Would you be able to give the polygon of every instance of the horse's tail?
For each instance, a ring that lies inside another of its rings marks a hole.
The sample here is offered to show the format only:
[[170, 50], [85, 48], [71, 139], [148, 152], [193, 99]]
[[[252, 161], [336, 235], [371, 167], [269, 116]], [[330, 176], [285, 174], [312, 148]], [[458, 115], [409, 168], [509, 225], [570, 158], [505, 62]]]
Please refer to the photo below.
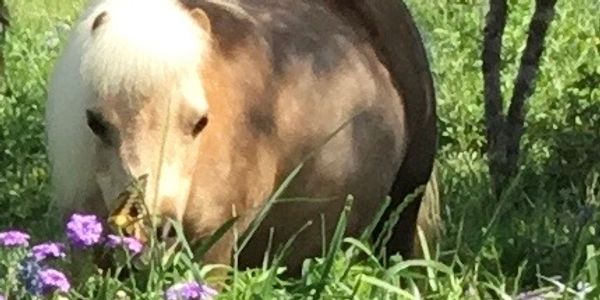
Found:
[[[413, 254], [416, 257], [423, 257], [423, 247], [426, 246], [431, 251], [435, 249], [442, 236], [444, 226], [441, 217], [441, 204], [437, 174], [437, 169], [434, 164], [430, 179], [427, 183], [417, 218], [417, 231], [415, 232]], [[423, 245], [419, 236], [419, 229], [423, 232], [425, 239], [427, 245]]]

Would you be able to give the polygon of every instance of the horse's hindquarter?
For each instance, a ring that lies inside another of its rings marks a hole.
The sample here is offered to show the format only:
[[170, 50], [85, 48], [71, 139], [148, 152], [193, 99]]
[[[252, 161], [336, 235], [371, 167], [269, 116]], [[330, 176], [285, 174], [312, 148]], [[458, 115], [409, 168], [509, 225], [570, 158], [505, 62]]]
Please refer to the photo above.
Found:
[[261, 141], [275, 145], [279, 172], [276, 182], [281, 183], [289, 173], [303, 158], [322, 144], [328, 136], [346, 121], [354, 117], [352, 121], [308, 161], [298, 176], [287, 189], [284, 198], [304, 198], [318, 200], [281, 203], [275, 205], [241, 258], [241, 265], [256, 265], [261, 262], [268, 240], [270, 227], [274, 227], [274, 245], [285, 242], [309, 220], [314, 224], [306, 229], [295, 244], [293, 254], [288, 263], [293, 268], [298, 267], [304, 257], [318, 255], [321, 249], [321, 213], [325, 216], [326, 234], [328, 238], [332, 235], [341, 209], [347, 195], [352, 194], [355, 198], [346, 234], [356, 235], [371, 221], [371, 217], [389, 191], [402, 161], [405, 149], [404, 108], [385, 68], [378, 59], [370, 44], [362, 40], [336, 17], [321, 9], [305, 7], [292, 15], [280, 17], [289, 23], [284, 32], [270, 30], [275, 72], [272, 79], [277, 89], [273, 112], [275, 121], [276, 133]]

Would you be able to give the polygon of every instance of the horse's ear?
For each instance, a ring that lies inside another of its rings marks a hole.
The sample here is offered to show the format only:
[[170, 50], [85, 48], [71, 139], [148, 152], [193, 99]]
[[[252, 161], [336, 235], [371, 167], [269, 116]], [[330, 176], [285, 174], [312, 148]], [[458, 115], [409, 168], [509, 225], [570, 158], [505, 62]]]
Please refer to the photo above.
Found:
[[96, 29], [107, 21], [107, 13], [108, 12], [104, 11], [102, 12], [96, 16], [93, 22], [91, 29], [91, 30], [93, 33]]
[[205, 11], [199, 8], [193, 8], [190, 13], [192, 17], [207, 33], [211, 33], [211, 23], [209, 18]]

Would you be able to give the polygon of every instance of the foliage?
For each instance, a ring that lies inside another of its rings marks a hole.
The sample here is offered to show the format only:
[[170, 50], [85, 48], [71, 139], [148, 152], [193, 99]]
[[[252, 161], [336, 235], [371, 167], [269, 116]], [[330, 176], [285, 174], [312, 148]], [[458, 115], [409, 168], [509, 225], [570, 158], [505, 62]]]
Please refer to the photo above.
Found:
[[[431, 260], [402, 261], [398, 259], [385, 263], [373, 257], [370, 245], [364, 241], [347, 238], [338, 240], [340, 247], [327, 256], [306, 261], [304, 277], [295, 280], [280, 276], [281, 269], [275, 266], [234, 273], [231, 281], [224, 281], [220, 299], [303, 298], [319, 290], [323, 299], [354, 296], [361, 299], [392, 299], [424, 294], [433, 299], [525, 298], [536, 293], [552, 294], [565, 293], [569, 299], [588, 287], [588, 298], [599, 298], [600, 246], [598, 236], [600, 189], [600, 75], [600, 19], [593, 13], [600, 8], [596, 0], [558, 1], [556, 18], [550, 29], [535, 92], [531, 99], [523, 143], [522, 169], [518, 177], [499, 203], [492, 201], [487, 177], [480, 56], [483, 24], [487, 0], [452, 0], [428, 1], [406, 0], [425, 37], [436, 82], [440, 133], [439, 169], [441, 173], [441, 192], [444, 205], [445, 236], [439, 249], [430, 249]], [[48, 169], [44, 146], [43, 121], [45, 88], [49, 72], [70, 24], [83, 1], [39, 0], [25, 1], [13, 0], [7, 2], [13, 18], [4, 51], [8, 74], [6, 82], [0, 82], [0, 208], [0, 228], [28, 228], [33, 240], [54, 240], [62, 236], [48, 201]], [[156, 269], [151, 272], [153, 285], [133, 285], [150, 279], [129, 280], [103, 274], [91, 276], [78, 293], [84, 295], [125, 290], [138, 297], [152, 299], [176, 275], [201, 280], [214, 267], [191, 264], [189, 255], [181, 251], [171, 269]], [[532, 1], [511, 0], [503, 53], [503, 78], [514, 78], [533, 7]], [[508, 96], [512, 82], [503, 82], [503, 93]], [[356, 260], [359, 251], [367, 260]]]
[[[537, 270], [545, 274], [559, 274], [568, 277], [573, 266], [578, 231], [583, 231], [581, 216], [598, 219], [597, 203], [591, 197], [591, 179], [599, 173], [600, 135], [598, 119], [600, 111], [600, 89], [598, 83], [600, 76], [600, 21], [588, 14], [599, 6], [595, 1], [578, 0], [574, 1], [560, 1], [557, 5], [557, 14], [549, 32], [535, 92], [531, 99], [522, 148], [524, 149], [521, 173], [509, 195], [490, 240], [482, 240], [481, 230], [488, 230], [485, 225], [498, 207], [490, 198], [486, 172], [485, 141], [483, 118], [482, 80], [480, 60], [482, 33], [487, 1], [440, 1], [433, 3], [408, 0], [427, 39], [438, 88], [440, 124], [442, 131], [440, 158], [444, 199], [448, 209], [445, 219], [448, 224], [447, 236], [455, 237], [462, 231], [459, 253], [464, 254], [491, 246], [498, 255], [492, 255], [487, 265], [494, 266], [493, 273], [503, 272], [508, 278], [520, 275], [524, 285], [538, 285]], [[502, 78], [515, 78], [519, 56], [525, 44], [527, 26], [533, 11], [533, 3], [529, 1], [509, 1], [509, 17], [504, 39]], [[511, 81], [504, 81], [502, 86], [505, 96], [510, 97]], [[447, 249], [458, 242], [447, 239]], [[467, 255], [465, 259], [470, 262], [474, 257]]]

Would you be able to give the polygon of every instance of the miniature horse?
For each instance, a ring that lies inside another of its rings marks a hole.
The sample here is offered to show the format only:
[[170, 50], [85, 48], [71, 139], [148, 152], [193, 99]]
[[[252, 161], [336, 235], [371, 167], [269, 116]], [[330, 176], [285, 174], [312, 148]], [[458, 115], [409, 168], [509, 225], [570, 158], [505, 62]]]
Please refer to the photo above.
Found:
[[[277, 201], [239, 257], [239, 265], [249, 267], [260, 265], [269, 242], [275, 250], [309, 221], [313, 223], [298, 235], [286, 265], [297, 272], [305, 258], [321, 254], [323, 233], [327, 242], [331, 237], [348, 194], [354, 197], [345, 235], [356, 236], [369, 224], [386, 196], [392, 196], [389, 212], [418, 187], [428, 183], [432, 170], [437, 140], [434, 90], [425, 52], [419, 35], [405, 6], [398, 0], [371, 1], [309, 0], [95, 0], [77, 22], [52, 75], [46, 111], [48, 146], [55, 200], [63, 215], [82, 210], [104, 216], [117, 204], [113, 201], [135, 175], [148, 174], [145, 200], [151, 214], [181, 220], [190, 240], [208, 236], [234, 215], [239, 217], [234, 229], [243, 234], [267, 200], [301, 161], [305, 164], [280, 198], [314, 198], [320, 201]], [[421, 195], [404, 210], [387, 245], [388, 252], [411, 256]], [[203, 258], [206, 263], [230, 263], [235, 239], [232, 229]]]

